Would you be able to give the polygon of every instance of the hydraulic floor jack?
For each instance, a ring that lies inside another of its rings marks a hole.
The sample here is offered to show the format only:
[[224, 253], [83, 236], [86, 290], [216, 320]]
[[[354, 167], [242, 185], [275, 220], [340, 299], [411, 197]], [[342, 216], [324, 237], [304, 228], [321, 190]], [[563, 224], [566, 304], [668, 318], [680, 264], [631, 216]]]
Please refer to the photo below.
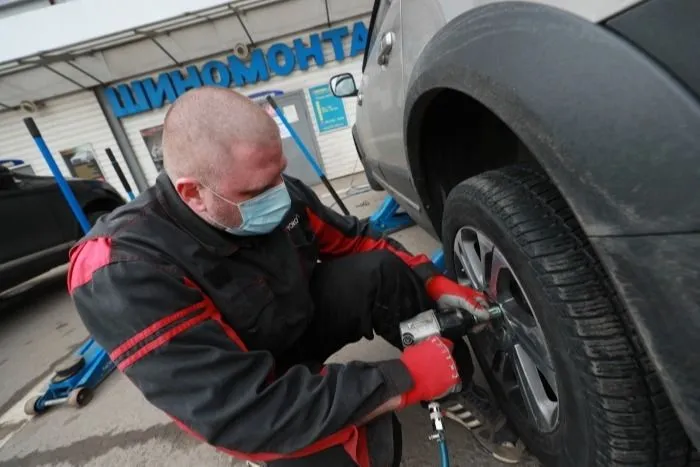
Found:
[[393, 197], [387, 195], [382, 204], [368, 219], [374, 229], [381, 232], [386, 235], [408, 227], [414, 224], [414, 222], [407, 213], [403, 211]]
[[[88, 403], [91, 398], [92, 390], [104, 380], [114, 369], [114, 365], [110, 359], [108, 353], [91, 338], [88, 338], [70, 358], [56, 368], [49, 385], [43, 393], [27, 400], [24, 407], [25, 414], [34, 415], [44, 412], [51, 406], [66, 403], [79, 407]], [[90, 224], [72, 190], [55, 161], [38, 128], [32, 117], [23, 119], [26, 127], [50, 169], [60, 189], [83, 232], [87, 234], [90, 229]]]
[[93, 339], [89, 338], [70, 358], [56, 368], [48, 386], [42, 394], [34, 396], [26, 401], [24, 408], [25, 413], [29, 415], [37, 415], [44, 412], [51, 406], [67, 403], [75, 407], [81, 407], [85, 405], [91, 400], [93, 389], [97, 386], [113, 371], [115, 367], [107, 352], [98, 345]]

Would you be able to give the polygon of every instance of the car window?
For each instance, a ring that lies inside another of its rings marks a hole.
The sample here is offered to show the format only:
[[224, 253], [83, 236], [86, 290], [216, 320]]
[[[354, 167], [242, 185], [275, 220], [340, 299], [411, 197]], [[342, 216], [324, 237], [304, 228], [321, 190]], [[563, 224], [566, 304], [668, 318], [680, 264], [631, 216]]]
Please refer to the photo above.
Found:
[[[392, 0], [382, 0], [375, 0], [371, 16], [366, 47], [363, 59], [362, 69], [364, 72], [368, 57], [381, 28], [382, 24]], [[400, 1], [398, 0], [393, 0], [394, 1]]]

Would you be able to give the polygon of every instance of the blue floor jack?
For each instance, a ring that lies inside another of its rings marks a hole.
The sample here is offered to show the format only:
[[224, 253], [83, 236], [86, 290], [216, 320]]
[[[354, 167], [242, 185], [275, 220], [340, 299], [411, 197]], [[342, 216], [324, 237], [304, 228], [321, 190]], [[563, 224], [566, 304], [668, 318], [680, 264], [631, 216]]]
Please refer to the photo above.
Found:
[[51, 406], [67, 403], [74, 407], [81, 407], [87, 404], [92, 398], [93, 389], [97, 386], [113, 371], [115, 367], [107, 352], [96, 343], [93, 339], [89, 338], [67, 361], [59, 365], [55, 370], [48, 387], [43, 394], [35, 396], [27, 400], [24, 407], [25, 414], [34, 415], [43, 413]]
[[[40, 395], [32, 397], [25, 403], [24, 410], [27, 415], [35, 415], [44, 412], [51, 406], [67, 403], [75, 407], [82, 407], [90, 401], [94, 389], [113, 371], [115, 367], [107, 352], [95, 342], [92, 338], [88, 338], [74, 354], [56, 368], [47, 389]], [[24, 123], [53, 174], [61, 191], [85, 234], [90, 230], [90, 224], [83, 211], [53, 158], [33, 119], [29, 117], [24, 119]]]
[[369, 221], [374, 229], [381, 232], [386, 235], [408, 227], [415, 223], [406, 212], [401, 210], [401, 208], [394, 198], [390, 196], [386, 196], [381, 206], [369, 217]]

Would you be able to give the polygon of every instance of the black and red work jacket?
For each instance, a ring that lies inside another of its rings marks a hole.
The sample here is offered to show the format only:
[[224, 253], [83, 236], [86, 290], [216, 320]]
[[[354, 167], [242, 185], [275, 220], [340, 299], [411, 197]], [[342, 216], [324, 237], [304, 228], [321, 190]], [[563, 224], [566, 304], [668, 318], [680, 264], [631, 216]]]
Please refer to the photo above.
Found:
[[400, 257], [426, 280], [438, 271], [425, 255], [412, 256], [398, 244], [373, 232], [367, 222], [341, 215], [323, 205], [312, 190], [296, 179], [284, 177], [293, 203], [281, 226], [266, 236], [234, 237], [208, 225], [181, 201], [169, 179], [162, 173], [154, 185], [132, 202], [103, 217], [71, 251], [68, 286], [81, 319], [98, 344], [107, 350], [118, 368], [139, 388], [149, 402], [172, 417], [182, 428], [222, 450], [244, 459], [266, 461], [289, 457], [300, 457], [339, 444], [361, 465], [369, 464], [364, 430], [355, 426], [357, 420], [389, 399], [410, 389], [413, 382], [399, 359], [375, 363], [357, 362], [327, 365], [318, 374], [299, 364], [276, 372], [275, 363], [305, 332], [314, 311], [308, 283], [317, 261], [375, 249], [388, 249]]

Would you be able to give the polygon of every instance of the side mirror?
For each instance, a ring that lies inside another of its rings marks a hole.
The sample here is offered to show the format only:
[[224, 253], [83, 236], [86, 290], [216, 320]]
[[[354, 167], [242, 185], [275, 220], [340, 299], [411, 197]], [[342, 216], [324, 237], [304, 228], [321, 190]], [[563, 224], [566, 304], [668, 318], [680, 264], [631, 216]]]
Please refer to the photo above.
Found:
[[333, 95], [340, 98], [356, 96], [358, 93], [354, 78], [351, 73], [343, 73], [333, 76], [330, 80], [330, 88]]

